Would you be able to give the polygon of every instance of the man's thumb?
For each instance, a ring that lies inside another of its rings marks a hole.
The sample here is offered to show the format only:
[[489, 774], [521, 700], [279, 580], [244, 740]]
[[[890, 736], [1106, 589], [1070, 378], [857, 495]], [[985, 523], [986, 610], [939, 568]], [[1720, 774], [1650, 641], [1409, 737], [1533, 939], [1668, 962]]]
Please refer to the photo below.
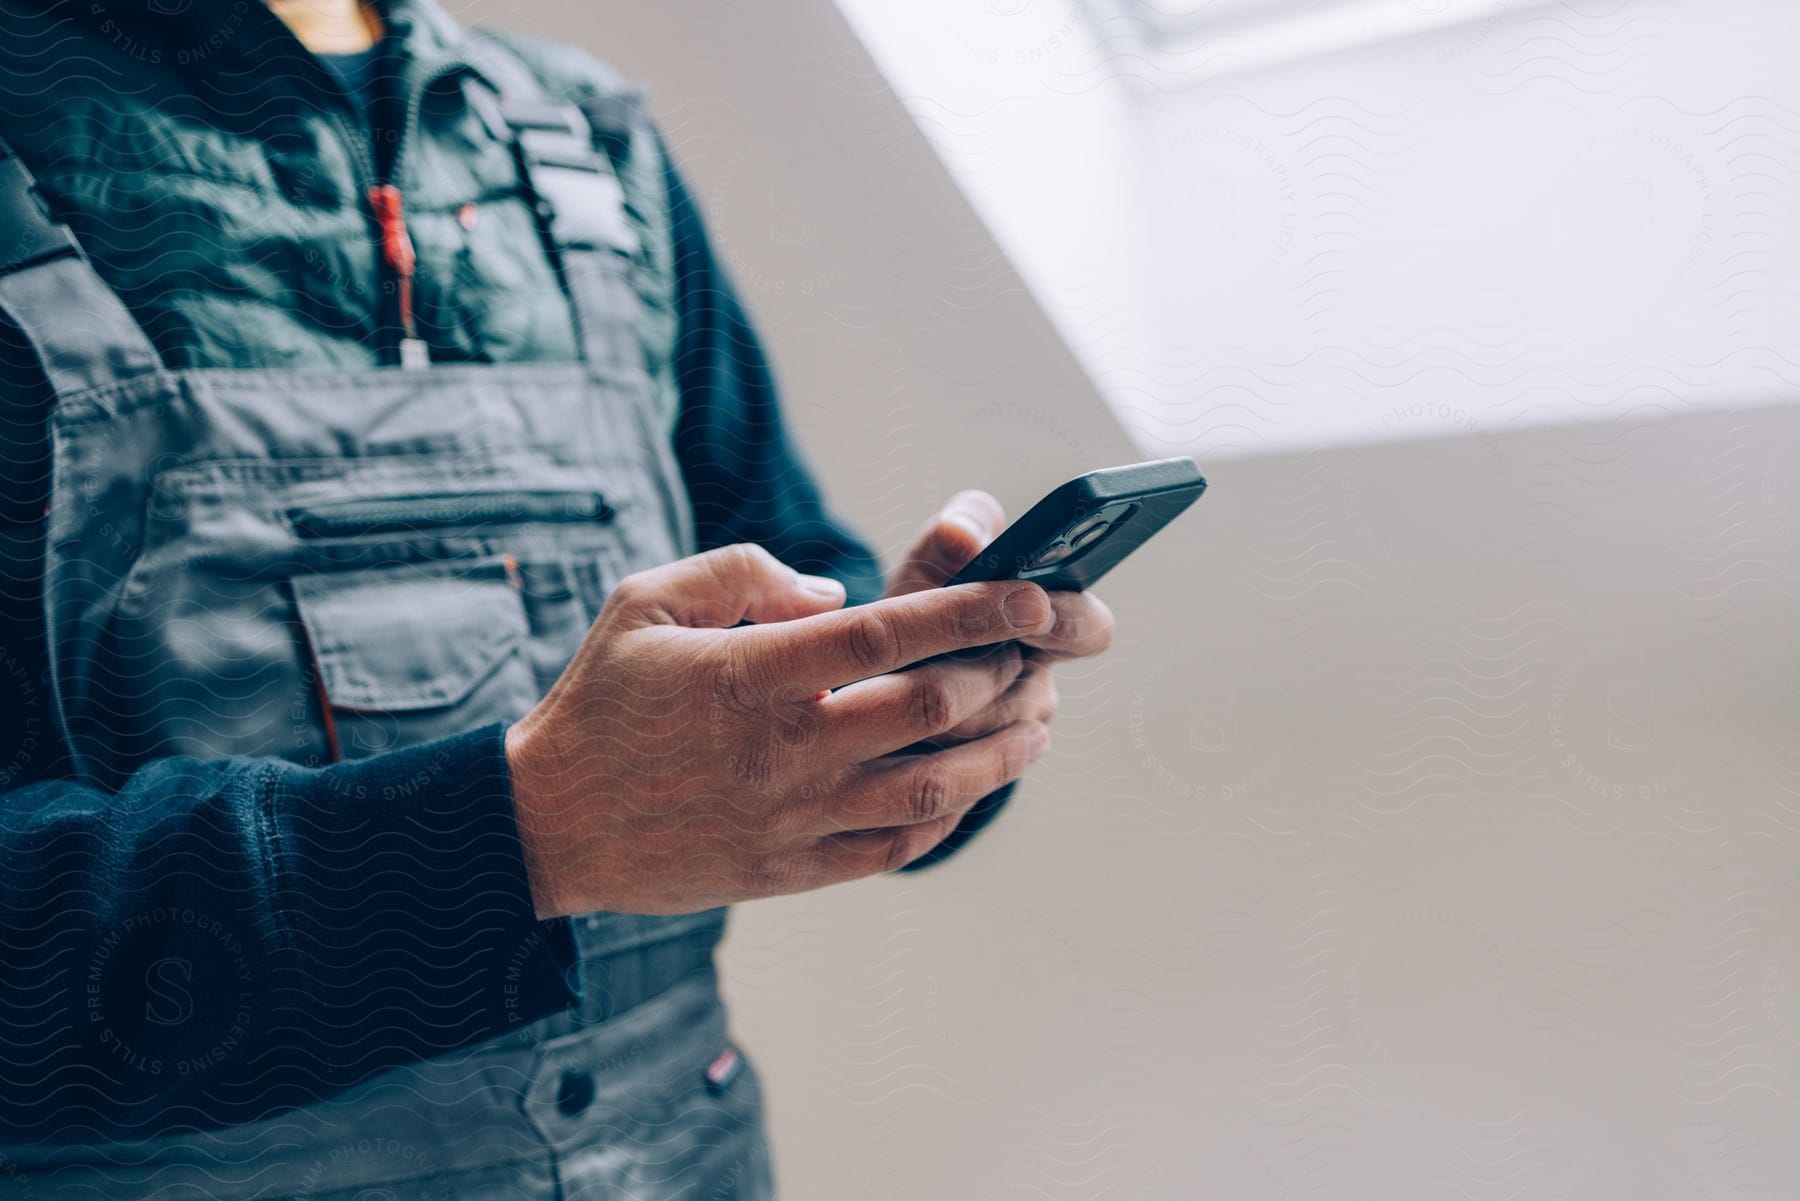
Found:
[[615, 591], [614, 601], [639, 613], [647, 623], [679, 625], [698, 628], [728, 628], [742, 622], [769, 623], [808, 617], [838, 609], [845, 603], [845, 589], [837, 580], [795, 572], [759, 545], [743, 543], [712, 550], [628, 577]]

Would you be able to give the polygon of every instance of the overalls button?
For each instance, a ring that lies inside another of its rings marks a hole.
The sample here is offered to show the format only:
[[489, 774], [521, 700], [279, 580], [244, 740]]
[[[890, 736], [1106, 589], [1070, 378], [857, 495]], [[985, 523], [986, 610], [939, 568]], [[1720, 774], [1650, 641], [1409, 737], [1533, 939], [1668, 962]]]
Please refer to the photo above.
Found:
[[595, 1095], [594, 1081], [589, 1073], [579, 1070], [564, 1071], [560, 1081], [556, 1102], [559, 1111], [567, 1116], [575, 1116], [584, 1110], [592, 1101]]

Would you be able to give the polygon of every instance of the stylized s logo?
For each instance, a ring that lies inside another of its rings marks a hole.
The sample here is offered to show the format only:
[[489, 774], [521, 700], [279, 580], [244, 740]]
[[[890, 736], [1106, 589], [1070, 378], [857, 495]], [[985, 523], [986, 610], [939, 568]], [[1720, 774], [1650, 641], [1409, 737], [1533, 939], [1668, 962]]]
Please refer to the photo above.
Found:
[[148, 998], [145, 1008], [146, 1021], [165, 1026], [179, 1025], [192, 1017], [195, 1009], [193, 994], [187, 986], [193, 982], [193, 965], [188, 959], [166, 958], [155, 962], [146, 970], [146, 983]]

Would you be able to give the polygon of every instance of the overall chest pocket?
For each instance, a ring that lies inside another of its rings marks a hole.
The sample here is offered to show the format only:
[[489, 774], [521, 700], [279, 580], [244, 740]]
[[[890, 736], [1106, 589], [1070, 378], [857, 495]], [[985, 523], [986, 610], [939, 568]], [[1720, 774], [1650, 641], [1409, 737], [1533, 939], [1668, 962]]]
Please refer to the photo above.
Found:
[[609, 492], [593, 468], [509, 460], [475, 463], [410, 456], [386, 460], [209, 463], [173, 469], [154, 488], [147, 545], [126, 579], [101, 651], [89, 666], [93, 712], [103, 714], [119, 753], [136, 760], [172, 754], [277, 756], [307, 763], [360, 758], [524, 715], [563, 671], [622, 569], [636, 511], [628, 484]]
[[289, 581], [331, 758], [360, 758], [493, 721], [512, 721], [526, 713], [541, 693], [529, 653], [532, 631], [517, 562], [503, 557], [296, 576]]
[[519, 719], [545, 694], [572, 657], [617, 573], [617, 552], [608, 535], [619, 513], [595, 489], [376, 497], [290, 507], [286, 516], [312, 569], [287, 580], [330, 757], [354, 759], [452, 734], [481, 724]]

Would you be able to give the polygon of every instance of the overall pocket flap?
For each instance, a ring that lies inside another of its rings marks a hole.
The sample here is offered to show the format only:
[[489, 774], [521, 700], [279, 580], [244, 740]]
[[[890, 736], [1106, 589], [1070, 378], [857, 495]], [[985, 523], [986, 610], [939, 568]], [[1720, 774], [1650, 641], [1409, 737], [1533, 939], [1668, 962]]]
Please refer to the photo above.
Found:
[[416, 567], [294, 577], [290, 582], [328, 700], [339, 710], [395, 712], [428, 709], [460, 703], [518, 649], [529, 634], [523, 601], [500, 563], [459, 566], [455, 574], [431, 573]]

